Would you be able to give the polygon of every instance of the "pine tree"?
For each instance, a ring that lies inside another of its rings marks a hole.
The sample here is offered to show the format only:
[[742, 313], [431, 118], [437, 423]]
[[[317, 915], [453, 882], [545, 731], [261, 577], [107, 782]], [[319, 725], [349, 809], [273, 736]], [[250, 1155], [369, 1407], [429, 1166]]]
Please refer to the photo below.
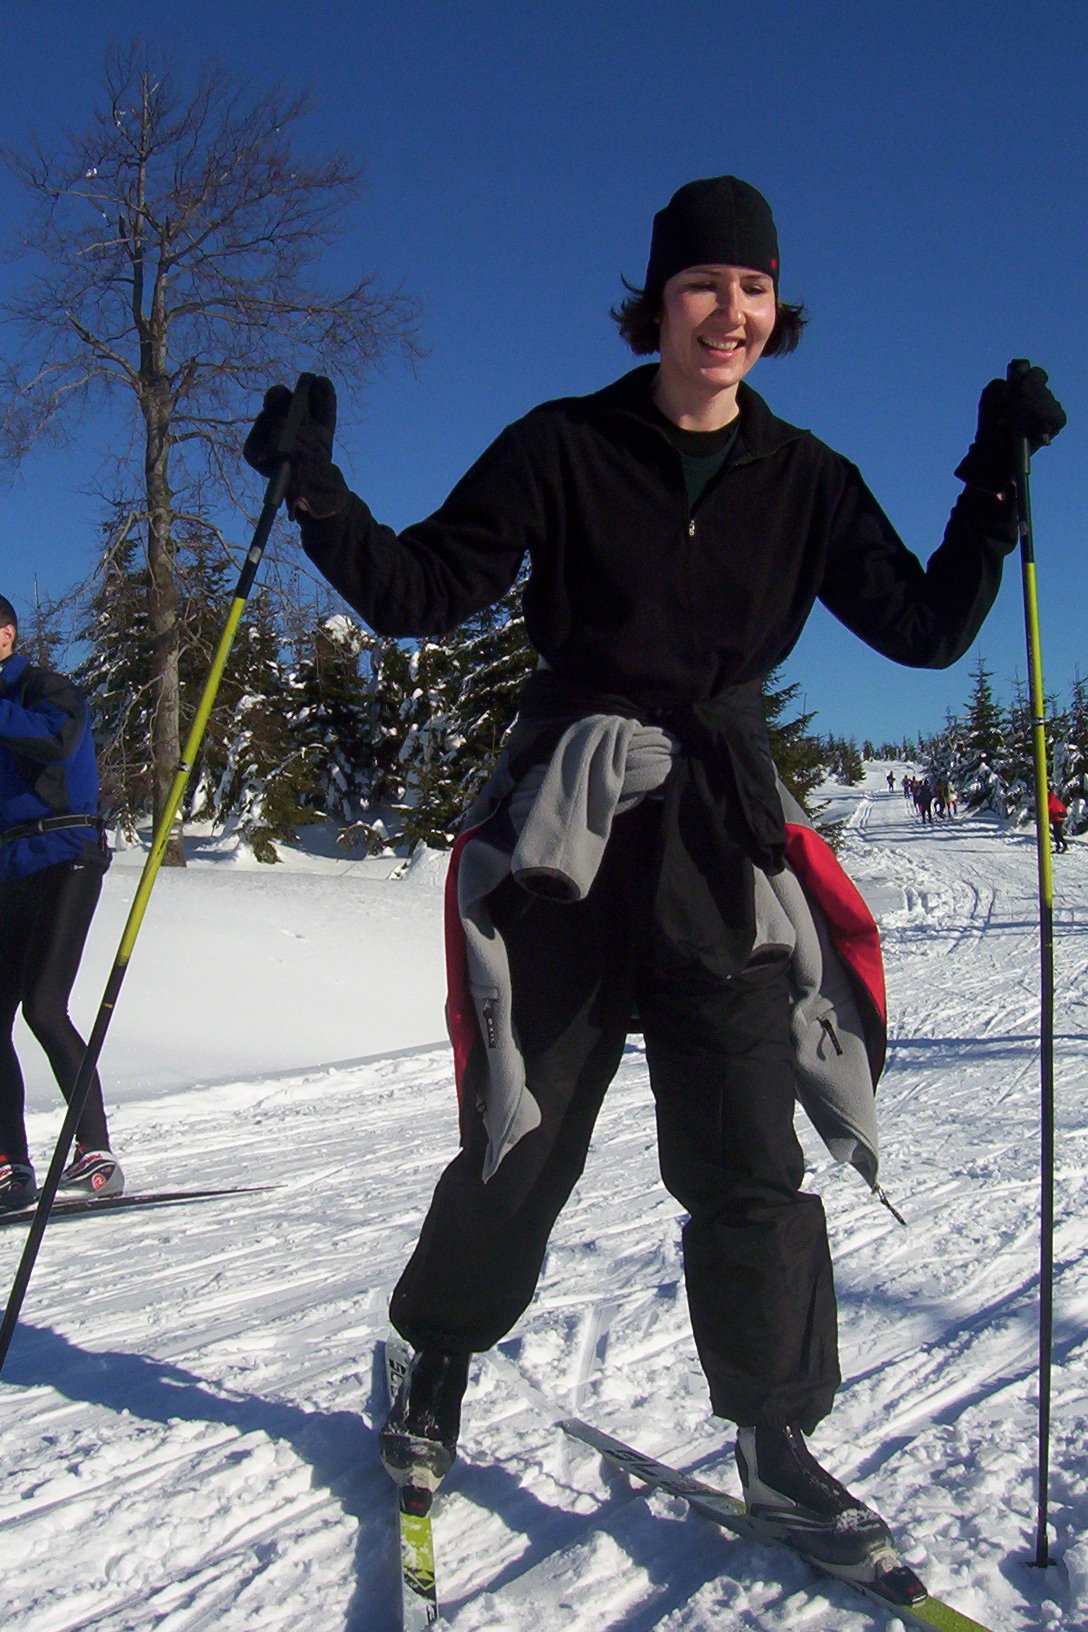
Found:
[[931, 781], [945, 780], [953, 789], [958, 789], [960, 771], [965, 759], [964, 748], [964, 726], [958, 717], [949, 710], [943, 730], [929, 737], [920, 736], [913, 753], [906, 757], [923, 765]]
[[1006, 813], [1005, 785], [998, 769], [1003, 752], [1006, 717], [994, 698], [991, 686], [992, 672], [985, 669], [983, 659], [979, 656], [974, 676], [974, 683], [964, 717], [957, 761], [952, 769], [952, 778], [962, 793], [965, 804], [970, 809], [990, 808], [1003, 817]]
[[[864, 776], [864, 759], [854, 739], [828, 735], [822, 739], [822, 749], [823, 763], [828, 773], [841, 783], [850, 786], [861, 782]], [[869, 750], [867, 756], [870, 760], [876, 757], [871, 742], [865, 745]]]
[[790, 720], [783, 718], [801, 689], [799, 683], [779, 687], [776, 683], [780, 672], [777, 668], [767, 678], [763, 686], [764, 708], [772, 757], [781, 779], [800, 804], [812, 815], [810, 796], [823, 779], [825, 772], [825, 748], [820, 738], [811, 734], [808, 729], [815, 716], [813, 712], [805, 712]]
[[517, 696], [537, 660], [526, 636], [520, 606], [520, 585], [515, 584], [498, 603], [469, 619], [452, 637], [422, 642], [410, 663], [410, 687], [401, 716], [406, 735], [401, 755], [406, 810], [401, 835], [411, 845], [422, 842], [440, 849], [451, 844], [464, 810], [490, 776], [517, 708]]
[[311, 820], [328, 820], [337, 826], [345, 840], [364, 838], [358, 829], [369, 804], [372, 781], [367, 683], [360, 669], [360, 658], [370, 638], [348, 617], [337, 612], [322, 621], [312, 633], [309, 655], [293, 677], [298, 696], [292, 720], [300, 752], [307, 758], [312, 774], [308, 791], [303, 792], [301, 802], [311, 813]]
[[130, 839], [135, 838], [137, 826], [151, 808], [152, 768], [150, 745], [151, 690], [151, 643], [146, 612], [147, 586], [141, 544], [120, 504], [106, 527], [107, 541], [86, 619], [77, 626], [77, 636], [89, 644], [88, 654], [75, 672], [75, 678], [87, 696], [96, 744], [103, 814]]
[[300, 741], [296, 718], [300, 688], [283, 658], [279, 632], [269, 593], [261, 591], [251, 596], [233, 648], [227, 701], [230, 709], [217, 710], [216, 731], [202, 769], [200, 802], [194, 801], [193, 816], [213, 818], [224, 831], [235, 831], [249, 843], [258, 862], [273, 863], [279, 860], [276, 842], [294, 842], [300, 826], [313, 818], [305, 802], [321, 773], [313, 746]]
[[1003, 740], [996, 768], [1004, 784], [1006, 813], [1017, 826], [1034, 820], [1035, 806], [1034, 779], [1034, 744], [1031, 708], [1025, 686], [1018, 676], [1014, 681], [1013, 697], [1006, 712]]
[[405, 721], [405, 705], [413, 684], [412, 653], [393, 638], [377, 639], [369, 635], [365, 655], [367, 674], [367, 724], [369, 772], [369, 802], [380, 814], [384, 809], [394, 823], [404, 815], [405, 769], [402, 757], [408, 728]]
[[[219, 641], [230, 600], [235, 573], [231, 562], [210, 532], [189, 531], [179, 544], [176, 562], [178, 662], [181, 740], [184, 744], [196, 714]], [[186, 820], [216, 814], [210, 796], [226, 769], [226, 748], [233, 731], [233, 718], [242, 690], [239, 677], [247, 642], [236, 640], [230, 654], [186, 792], [182, 813]]]

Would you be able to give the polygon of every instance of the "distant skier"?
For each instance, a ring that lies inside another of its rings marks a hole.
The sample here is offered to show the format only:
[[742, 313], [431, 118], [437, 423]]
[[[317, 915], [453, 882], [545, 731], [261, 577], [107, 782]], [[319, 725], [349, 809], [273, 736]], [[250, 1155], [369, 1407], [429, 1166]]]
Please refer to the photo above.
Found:
[[[11, 1032], [20, 1006], [26, 1023], [43, 1048], [65, 1097], [69, 1097], [86, 1049], [68, 1014], [68, 1001], [110, 857], [97, 814], [98, 781], [86, 702], [67, 678], [34, 665], [15, 648], [19, 624], [12, 603], [0, 595], [0, 1047], [0, 1211], [32, 1204], [37, 1194], [24, 1120], [24, 1083]], [[60, 1181], [63, 1187], [104, 1195], [120, 1194], [124, 1182], [120, 1164], [110, 1148], [100, 1082], [96, 1072], [77, 1130], [76, 1150]]]
[[1052, 788], [1048, 794], [1048, 812], [1052, 838], [1055, 852], [1062, 853], [1068, 850], [1068, 845], [1064, 831], [1068, 813], [1067, 808]]
[[922, 823], [933, 823], [933, 812], [934, 790], [933, 785], [928, 778], [922, 778], [918, 784], [916, 792], [916, 804]]
[[[792, 931], [772, 904], [787, 892], [786, 825], [767, 745], [760, 685], [793, 646], [817, 598], [872, 647], [907, 666], [945, 667], [971, 648], [1017, 539], [1012, 493], [1016, 433], [1037, 444], [1064, 419], [1040, 372], [987, 385], [945, 539], [924, 570], [898, 537], [853, 465], [810, 434], [777, 418], [744, 380], [761, 356], [793, 351], [802, 333], [803, 311], [780, 302], [778, 240], [768, 203], [748, 184], [728, 176], [688, 183], [655, 218], [644, 284], [614, 314], [636, 356], [660, 355], [594, 394], [545, 403], [505, 429], [432, 516], [398, 534], [378, 523], [332, 462], [334, 395], [327, 380], [316, 386], [289, 497], [309, 557], [376, 631], [400, 638], [448, 630], [506, 593], [528, 554], [525, 628], [540, 657], [504, 758], [461, 843], [450, 1011], [461, 1080], [462, 1150], [441, 1177], [416, 1249], [392, 1296], [391, 1321], [418, 1353], [380, 1438], [385, 1463], [401, 1482], [436, 1481], [454, 1458], [470, 1355], [498, 1343], [530, 1304], [554, 1222], [582, 1170], [597, 1112], [635, 1023], [644, 1035], [664, 1181], [685, 1212], [684, 1267], [695, 1339], [715, 1413], [738, 1424], [737, 1464], [755, 1522], [828, 1564], [876, 1573], [892, 1545], [884, 1522], [817, 1464], [803, 1439], [829, 1411], [840, 1379], [832, 1272], [822, 1203], [801, 1189], [805, 1164], [793, 1125], [797, 1072], [790, 1031]], [[274, 386], [245, 446], [262, 475], [272, 470], [290, 393]], [[825, 1063], [860, 1061], [853, 1103], [872, 1116], [872, 1083], [862, 1042], [846, 1023], [832, 1050], [822, 1029], [812, 1051]]]

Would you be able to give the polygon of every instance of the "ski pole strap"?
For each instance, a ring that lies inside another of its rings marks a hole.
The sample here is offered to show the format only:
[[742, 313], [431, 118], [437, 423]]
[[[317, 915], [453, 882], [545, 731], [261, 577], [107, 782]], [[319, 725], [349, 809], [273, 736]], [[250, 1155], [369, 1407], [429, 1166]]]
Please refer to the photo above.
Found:
[[0, 846], [24, 837], [37, 836], [52, 831], [80, 828], [92, 828], [103, 834], [105, 827], [103, 821], [97, 817], [86, 815], [64, 815], [52, 817], [46, 817], [30, 820], [0, 832]]

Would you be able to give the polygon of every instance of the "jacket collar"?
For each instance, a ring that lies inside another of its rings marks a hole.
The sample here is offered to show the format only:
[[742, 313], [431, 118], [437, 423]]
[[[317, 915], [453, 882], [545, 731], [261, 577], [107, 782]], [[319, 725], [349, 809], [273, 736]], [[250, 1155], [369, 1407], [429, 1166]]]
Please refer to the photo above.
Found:
[[13, 684], [29, 664], [29, 659], [26, 654], [17, 651], [13, 653], [0, 664], [0, 689], [5, 689]]
[[[762, 397], [742, 380], [738, 389], [738, 404], [740, 411], [740, 426], [730, 465], [735, 465], [766, 457], [809, 433], [774, 415]], [[652, 411], [651, 389], [658, 365], [651, 363], [637, 367], [583, 400], [590, 417], [620, 415], [633, 417], [657, 430], [656, 419]]]

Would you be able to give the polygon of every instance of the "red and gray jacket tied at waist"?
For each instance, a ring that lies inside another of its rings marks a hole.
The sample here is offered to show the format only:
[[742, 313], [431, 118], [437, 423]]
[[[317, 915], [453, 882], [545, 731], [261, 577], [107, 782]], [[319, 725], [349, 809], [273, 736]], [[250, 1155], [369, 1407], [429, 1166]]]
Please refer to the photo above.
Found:
[[648, 796], [662, 800], [654, 916], [656, 924], [675, 947], [697, 949], [699, 960], [724, 976], [737, 972], [758, 949], [781, 948], [789, 955], [797, 1097], [833, 1156], [856, 1167], [879, 1194], [875, 1091], [886, 1047], [886, 1005], [878, 930], [867, 906], [827, 845], [776, 777], [767, 742], [759, 682], [734, 687], [709, 702], [653, 713], [569, 683], [543, 669], [529, 680], [516, 726], [492, 778], [470, 811], [452, 855], [446, 893], [447, 1013], [464, 1120], [478, 1107], [467, 1102], [466, 1077], [470, 1060], [482, 1049], [486, 1065], [479, 1105], [490, 1138], [484, 1178], [493, 1176], [508, 1151], [540, 1122], [513, 1028], [509, 962], [487, 906], [490, 893], [508, 877], [552, 900], [581, 901], [593, 883], [615, 817]]

